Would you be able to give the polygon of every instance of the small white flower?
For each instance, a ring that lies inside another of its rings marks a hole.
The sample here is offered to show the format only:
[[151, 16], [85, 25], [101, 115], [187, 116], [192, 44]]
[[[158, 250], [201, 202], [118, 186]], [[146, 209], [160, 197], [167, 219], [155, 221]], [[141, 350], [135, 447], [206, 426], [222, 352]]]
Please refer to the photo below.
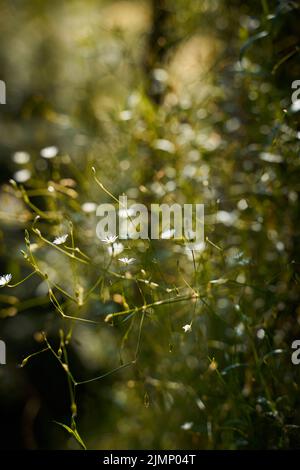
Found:
[[204, 251], [205, 247], [205, 243], [203, 242], [196, 242], [198, 241], [192, 242], [188, 241], [186, 246], [184, 248], [184, 252], [189, 260], [192, 261], [198, 253]]
[[132, 117], [132, 112], [129, 110], [125, 110], [121, 111], [119, 115], [120, 119], [120, 120], [125, 121], [129, 121]]
[[296, 112], [300, 111], [300, 101], [298, 98], [296, 101], [295, 100], [291, 106], [291, 111], [295, 113]]
[[282, 156], [280, 155], [267, 152], [261, 152], [259, 156], [261, 160], [271, 163], [281, 163], [283, 160]]
[[175, 233], [175, 230], [173, 229], [168, 229], [164, 231], [161, 234], [161, 239], [171, 239]]
[[166, 139], [157, 139], [154, 143], [154, 148], [173, 154], [175, 152], [175, 148], [174, 144], [170, 141]]
[[183, 326], [182, 329], [183, 329], [185, 333], [191, 332], [192, 328], [190, 324], [187, 324]]
[[204, 403], [203, 402], [199, 397], [197, 400], [196, 398], [196, 403], [198, 407], [200, 410], [204, 410], [206, 408]]
[[187, 422], [181, 425], [181, 429], [186, 430], [190, 430], [192, 428], [193, 424], [193, 422]]
[[260, 328], [257, 332], [256, 334], [258, 339], [262, 340], [263, 338], [264, 340], [265, 334], [265, 330], [262, 328]]
[[247, 209], [248, 208], [248, 204], [246, 200], [247, 199], [242, 199], [238, 201], [237, 205], [238, 209], [243, 211]]
[[30, 159], [30, 155], [27, 152], [23, 151], [18, 151], [13, 154], [13, 161], [18, 164], [24, 164], [28, 163]]
[[54, 239], [53, 243], [56, 245], [60, 245], [65, 243], [68, 237], [68, 234], [64, 234], [64, 235], [58, 237]]
[[153, 75], [155, 79], [156, 80], [160, 82], [167, 82], [169, 75], [167, 71], [161, 68], [157, 68], [153, 70]]
[[110, 236], [108, 236], [101, 240], [103, 243], [107, 244], [111, 245], [109, 244], [114, 244], [114, 243], [118, 238], [118, 236], [108, 235]]
[[229, 212], [227, 211], [221, 210], [216, 213], [216, 219], [217, 223], [220, 223], [225, 225], [229, 227], [229, 226], [233, 226], [236, 222], [238, 218], [236, 211]]
[[137, 260], [134, 258], [129, 258], [125, 257], [123, 258], [119, 258], [119, 261], [125, 264], [125, 265], [129, 265], [135, 262]]
[[0, 277], [0, 287], [4, 287], [5, 286], [11, 281], [12, 277], [12, 275], [10, 274], [6, 274], [1, 276]]
[[219, 285], [227, 283], [228, 280], [225, 278], [218, 278], [220, 279], [215, 279], [210, 281], [210, 284], [215, 284]]
[[113, 243], [113, 244], [108, 246], [108, 252], [111, 257], [113, 255], [115, 257], [121, 254], [122, 253], [124, 249], [124, 245], [121, 243]]
[[97, 208], [97, 205], [93, 202], [84, 202], [81, 207], [84, 212], [89, 213], [95, 212]]
[[242, 336], [245, 330], [245, 328], [244, 324], [240, 322], [235, 328], [235, 331], [238, 336]]
[[17, 171], [16, 171], [13, 176], [15, 181], [16, 181], [19, 183], [24, 183], [29, 180], [31, 176], [31, 172], [27, 169], [22, 169]]
[[44, 158], [49, 159], [53, 158], [57, 155], [58, 151], [58, 148], [55, 146], [48, 146], [50, 147], [46, 147], [41, 150], [40, 155]]

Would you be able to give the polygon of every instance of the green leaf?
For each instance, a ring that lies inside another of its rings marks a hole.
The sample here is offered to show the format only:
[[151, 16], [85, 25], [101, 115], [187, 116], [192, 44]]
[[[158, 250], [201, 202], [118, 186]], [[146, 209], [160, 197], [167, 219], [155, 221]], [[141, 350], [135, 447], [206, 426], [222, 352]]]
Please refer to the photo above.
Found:
[[76, 428], [76, 427], [73, 429], [66, 425], [62, 423], [55, 421], [53, 421], [57, 424], [67, 430], [69, 434], [71, 434], [82, 447], [85, 450], [87, 450], [87, 448], [81, 437], [78, 432]]

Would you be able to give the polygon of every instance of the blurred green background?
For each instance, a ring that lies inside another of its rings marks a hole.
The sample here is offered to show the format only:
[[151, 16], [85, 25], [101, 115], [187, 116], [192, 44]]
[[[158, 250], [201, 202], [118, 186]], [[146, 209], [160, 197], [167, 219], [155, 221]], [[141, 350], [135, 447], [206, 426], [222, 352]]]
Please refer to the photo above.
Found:
[[[0, 105], [0, 256], [0, 274], [12, 273], [12, 281], [0, 291], [0, 337], [7, 344], [7, 365], [0, 365], [0, 401], [1, 447], [7, 449], [76, 449], [85, 444], [89, 449], [198, 449], [293, 448], [300, 447], [299, 368], [291, 363], [291, 341], [300, 338], [299, 272], [299, 106], [291, 104], [292, 82], [300, 78], [299, 51], [299, 3], [295, 1], [255, 0], [245, 2], [236, 0], [26, 1], [1, 1], [0, 79], [6, 81], [6, 105]], [[96, 183], [93, 166], [98, 180], [115, 197], [126, 193], [131, 203], [205, 203], [205, 250], [190, 252], [182, 241], [118, 241], [113, 251], [96, 237], [96, 206], [114, 200]], [[118, 260], [120, 254], [137, 261], [124, 268]], [[67, 233], [67, 242], [56, 246], [52, 240]], [[107, 323], [107, 314], [128, 311]], [[191, 332], [184, 332], [184, 325], [191, 325]]]

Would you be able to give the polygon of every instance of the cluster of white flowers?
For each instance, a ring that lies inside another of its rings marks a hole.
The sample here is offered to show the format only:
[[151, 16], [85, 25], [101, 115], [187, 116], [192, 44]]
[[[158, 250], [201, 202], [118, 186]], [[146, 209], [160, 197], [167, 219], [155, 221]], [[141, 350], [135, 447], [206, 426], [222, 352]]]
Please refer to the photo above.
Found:
[[[101, 240], [104, 244], [109, 245], [108, 248], [108, 253], [112, 256], [117, 256], [122, 253], [124, 249], [124, 245], [121, 243], [116, 243], [118, 236], [110, 235]], [[127, 265], [133, 264], [136, 260], [137, 259], [133, 258], [121, 257], [123, 258], [118, 258], [119, 261], [124, 264]]]

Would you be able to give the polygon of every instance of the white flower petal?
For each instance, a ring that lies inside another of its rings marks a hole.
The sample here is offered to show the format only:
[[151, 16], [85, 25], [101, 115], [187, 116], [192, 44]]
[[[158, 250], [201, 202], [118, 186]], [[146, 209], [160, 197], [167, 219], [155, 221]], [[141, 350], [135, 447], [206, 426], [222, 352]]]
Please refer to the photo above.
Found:
[[119, 115], [120, 119], [120, 120], [125, 121], [127, 121], [131, 119], [132, 117], [132, 112], [129, 110], [124, 110], [122, 111], [121, 111]]
[[114, 243], [118, 238], [118, 236], [115, 236], [112, 235], [108, 236], [101, 240], [103, 243], [108, 244], [114, 244]]
[[193, 424], [193, 422], [187, 422], [181, 425], [181, 429], [186, 430], [190, 430], [192, 428]]
[[272, 163], [279, 163], [283, 161], [283, 160], [282, 156], [268, 152], [261, 152], [259, 156], [261, 160]]
[[43, 158], [50, 159], [55, 157], [58, 153], [58, 148], [55, 146], [50, 146], [43, 148], [40, 152], [40, 154]]
[[192, 328], [190, 324], [187, 324], [183, 326], [182, 329], [183, 329], [185, 333], [191, 332]]
[[175, 148], [174, 144], [170, 141], [166, 139], [157, 139], [154, 143], [154, 148], [160, 150], [173, 154], [175, 152]]
[[299, 111], [300, 111], [300, 100], [298, 99], [299, 100], [294, 101], [292, 105], [291, 106], [291, 111], [295, 113]]
[[13, 154], [13, 161], [17, 164], [24, 164], [28, 163], [30, 159], [30, 155], [27, 152], [23, 151], [18, 151]]
[[113, 243], [112, 245], [108, 246], [108, 251], [109, 255], [113, 255], [114, 257], [119, 255], [123, 252], [124, 248], [124, 245], [121, 243]]
[[12, 277], [11, 273], [0, 276], [0, 287], [4, 287], [6, 285], [11, 281]]
[[164, 231], [161, 234], [161, 239], [171, 239], [175, 233], [175, 229], [168, 229]]
[[228, 279], [224, 278], [220, 278], [218, 279], [212, 280], [211, 279], [210, 284], [218, 284], [218, 285], [227, 283]]
[[14, 180], [19, 183], [23, 183], [29, 180], [31, 176], [31, 172], [27, 169], [23, 169], [16, 171], [13, 176]]
[[53, 243], [56, 245], [60, 245], [66, 242], [67, 238], [68, 238], [68, 234], [64, 234], [64, 235], [58, 237], [54, 239]]
[[129, 265], [135, 262], [137, 260], [134, 258], [129, 258], [125, 257], [123, 258], [119, 258], [119, 261], [125, 264], [125, 265]]
[[96, 203], [92, 202], [84, 202], [81, 207], [83, 211], [87, 213], [91, 213], [96, 211], [97, 207]]

